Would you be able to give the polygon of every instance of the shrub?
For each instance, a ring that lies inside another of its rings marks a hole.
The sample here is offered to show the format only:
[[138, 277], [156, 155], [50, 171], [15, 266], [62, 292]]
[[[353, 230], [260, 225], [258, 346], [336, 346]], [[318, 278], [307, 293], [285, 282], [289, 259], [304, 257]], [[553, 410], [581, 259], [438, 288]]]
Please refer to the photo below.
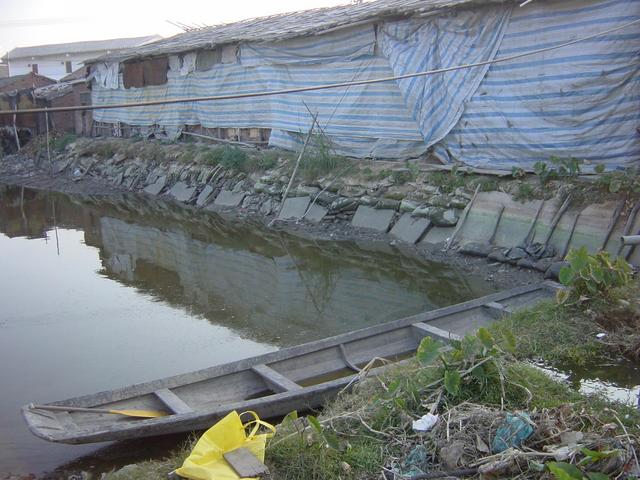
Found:
[[599, 252], [593, 255], [588, 253], [585, 246], [578, 249], [572, 249], [567, 256], [568, 265], [562, 268], [559, 275], [560, 282], [570, 290], [560, 290], [558, 299], [561, 304], [570, 301], [575, 303], [589, 297], [606, 297], [612, 289], [627, 285], [631, 280], [631, 268], [623, 258], [619, 257], [612, 261], [608, 252]]

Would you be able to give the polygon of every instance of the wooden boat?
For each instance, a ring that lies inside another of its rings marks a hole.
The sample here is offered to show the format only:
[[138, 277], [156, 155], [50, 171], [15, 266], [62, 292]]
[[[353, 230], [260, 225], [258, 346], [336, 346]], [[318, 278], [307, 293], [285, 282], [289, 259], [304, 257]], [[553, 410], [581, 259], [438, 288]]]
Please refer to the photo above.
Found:
[[[319, 407], [356, 379], [359, 370], [377, 356], [397, 361], [413, 353], [423, 337], [430, 336], [446, 341], [489, 323], [496, 318], [523, 306], [530, 305], [553, 294], [559, 286], [552, 282], [542, 282], [493, 294], [466, 302], [329, 338], [218, 366], [154, 381], [52, 403], [47, 406], [94, 408], [102, 410], [144, 409], [166, 411], [168, 416], [142, 419], [113, 414], [88, 411], [50, 411], [27, 405], [21, 410], [31, 431], [37, 436], [49, 441], [76, 444], [127, 439], [204, 429], [209, 427], [230, 411], [254, 410], [263, 418], [280, 416], [292, 411]], [[376, 373], [385, 367], [372, 368], [369, 373]]]

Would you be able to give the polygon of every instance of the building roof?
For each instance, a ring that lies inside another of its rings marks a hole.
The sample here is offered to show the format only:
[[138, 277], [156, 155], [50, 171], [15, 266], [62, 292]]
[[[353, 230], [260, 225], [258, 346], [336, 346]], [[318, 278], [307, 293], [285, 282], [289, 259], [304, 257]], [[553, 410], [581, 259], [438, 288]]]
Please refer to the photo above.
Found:
[[83, 66], [63, 77], [58, 82], [74, 82], [78, 81], [85, 80], [87, 76], [87, 66]]
[[56, 83], [55, 80], [49, 78], [32, 72], [27, 73], [4, 78], [0, 78], [0, 93], [5, 92], [41, 86]]
[[301, 36], [324, 33], [331, 30], [355, 24], [367, 23], [382, 18], [405, 18], [415, 16], [425, 16], [435, 14], [447, 9], [469, 4], [484, 5], [492, 3], [503, 3], [516, 0], [377, 0], [358, 4], [352, 4], [333, 7], [308, 10], [250, 19], [232, 23], [212, 26], [175, 35], [175, 36], [118, 52], [87, 60], [86, 63], [94, 63], [98, 61], [123, 61], [141, 57], [148, 57], [179, 53], [194, 50], [212, 48], [219, 45], [241, 42], [274, 41], [283, 40]]
[[88, 53], [100, 51], [120, 50], [135, 47], [161, 39], [159, 35], [150, 36], [93, 41], [87, 41], [57, 44], [44, 45], [25, 47], [17, 47], [9, 52], [4, 56], [9, 60], [30, 57], [37, 57], [49, 55], [55, 55], [71, 53]]
[[27, 74], [11, 76], [11, 77], [0, 78], [0, 89], [2, 89], [8, 86], [29, 76], [29, 72]]

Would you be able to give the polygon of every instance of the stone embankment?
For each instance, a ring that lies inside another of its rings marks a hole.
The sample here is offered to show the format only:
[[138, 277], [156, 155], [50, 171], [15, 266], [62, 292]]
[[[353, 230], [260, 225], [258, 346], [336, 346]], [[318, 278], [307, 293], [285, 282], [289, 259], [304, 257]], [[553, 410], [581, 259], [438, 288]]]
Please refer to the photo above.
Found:
[[[435, 248], [452, 247], [467, 255], [487, 257], [492, 261], [506, 263], [543, 272], [550, 277], [556, 277], [568, 249], [584, 245], [591, 250], [605, 249], [624, 256], [633, 263], [640, 261], [640, 255], [629, 247], [621, 248], [619, 234], [640, 229], [640, 220], [624, 201], [613, 199], [599, 203], [572, 200], [571, 189], [562, 189], [553, 198], [516, 201], [512, 195], [503, 191], [482, 191], [500, 188], [497, 181], [484, 177], [471, 177], [459, 186], [433, 184], [436, 176], [396, 164], [381, 173], [371, 172], [347, 175], [331, 172], [320, 178], [296, 181], [283, 202], [283, 196], [290, 178], [292, 163], [281, 158], [267, 171], [244, 172], [209, 163], [180, 160], [180, 156], [142, 159], [134, 154], [118, 152], [104, 156], [88, 154], [81, 142], [67, 146], [64, 151], [53, 155], [50, 162], [40, 154], [38, 166], [52, 174], [78, 181], [89, 179], [110, 185], [115, 190], [125, 190], [172, 199], [194, 207], [221, 212], [227, 211], [259, 216], [269, 222], [280, 221], [316, 224], [338, 224], [390, 236], [396, 242]], [[35, 163], [27, 160], [20, 163], [14, 159], [12, 165], [28, 170]]]

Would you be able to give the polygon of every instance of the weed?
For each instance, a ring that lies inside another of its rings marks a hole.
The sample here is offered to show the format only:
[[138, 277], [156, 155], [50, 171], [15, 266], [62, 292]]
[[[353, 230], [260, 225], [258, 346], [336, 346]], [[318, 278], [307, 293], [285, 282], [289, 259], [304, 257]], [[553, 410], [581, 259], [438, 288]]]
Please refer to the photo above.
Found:
[[81, 155], [89, 156], [93, 155], [104, 159], [111, 158], [118, 151], [117, 146], [113, 141], [105, 140], [94, 140], [86, 143], [81, 151]]
[[69, 145], [77, 140], [77, 135], [69, 133], [65, 133], [65, 134], [59, 137], [53, 138], [50, 141], [50, 146], [53, 151], [59, 152], [63, 152], [66, 148]]
[[278, 165], [279, 156], [277, 152], [273, 151], [263, 151], [256, 160], [256, 167], [260, 170], [269, 170], [273, 168]]
[[447, 193], [451, 193], [457, 188], [465, 186], [466, 182], [463, 173], [458, 171], [458, 169], [454, 167], [450, 172], [437, 171], [430, 174], [428, 179], [431, 184], [439, 187], [442, 192]]
[[391, 172], [392, 173], [390, 169], [381, 169], [377, 174], [375, 173], [372, 174], [371, 180], [379, 180], [377, 181], [383, 180], [391, 176]]
[[156, 141], [149, 141], [139, 145], [132, 144], [129, 151], [133, 150], [137, 152], [137, 156], [141, 159], [150, 162], [161, 162], [166, 160], [167, 158], [166, 152], [162, 144]]
[[485, 192], [494, 191], [498, 190], [499, 186], [499, 182], [494, 178], [482, 176], [481, 177], [477, 177], [471, 180], [470, 184], [471, 183], [475, 185], [480, 185], [480, 191]]
[[199, 152], [195, 154], [198, 162], [210, 165], [216, 165], [220, 163], [221, 159], [221, 151], [219, 148], [211, 149], [205, 146], [202, 146], [198, 148]]
[[414, 179], [411, 171], [407, 169], [401, 169], [397, 170], [392, 170], [391, 175], [392, 182], [396, 185], [403, 185], [410, 181]]
[[535, 190], [531, 184], [524, 182], [519, 182], [516, 190], [513, 194], [514, 199], [520, 202], [524, 202], [529, 201], [535, 198]]
[[236, 147], [225, 146], [220, 149], [220, 158], [219, 162], [222, 167], [228, 170], [243, 171], [247, 171], [249, 166], [248, 155], [242, 150]]
[[190, 144], [181, 154], [179, 158], [180, 161], [184, 163], [192, 163], [195, 161], [196, 155], [195, 149]]
[[325, 135], [314, 135], [306, 154], [301, 158], [300, 167], [302, 174], [307, 181], [314, 180], [337, 170], [344, 170], [353, 164], [346, 158], [335, 154], [330, 141]]

